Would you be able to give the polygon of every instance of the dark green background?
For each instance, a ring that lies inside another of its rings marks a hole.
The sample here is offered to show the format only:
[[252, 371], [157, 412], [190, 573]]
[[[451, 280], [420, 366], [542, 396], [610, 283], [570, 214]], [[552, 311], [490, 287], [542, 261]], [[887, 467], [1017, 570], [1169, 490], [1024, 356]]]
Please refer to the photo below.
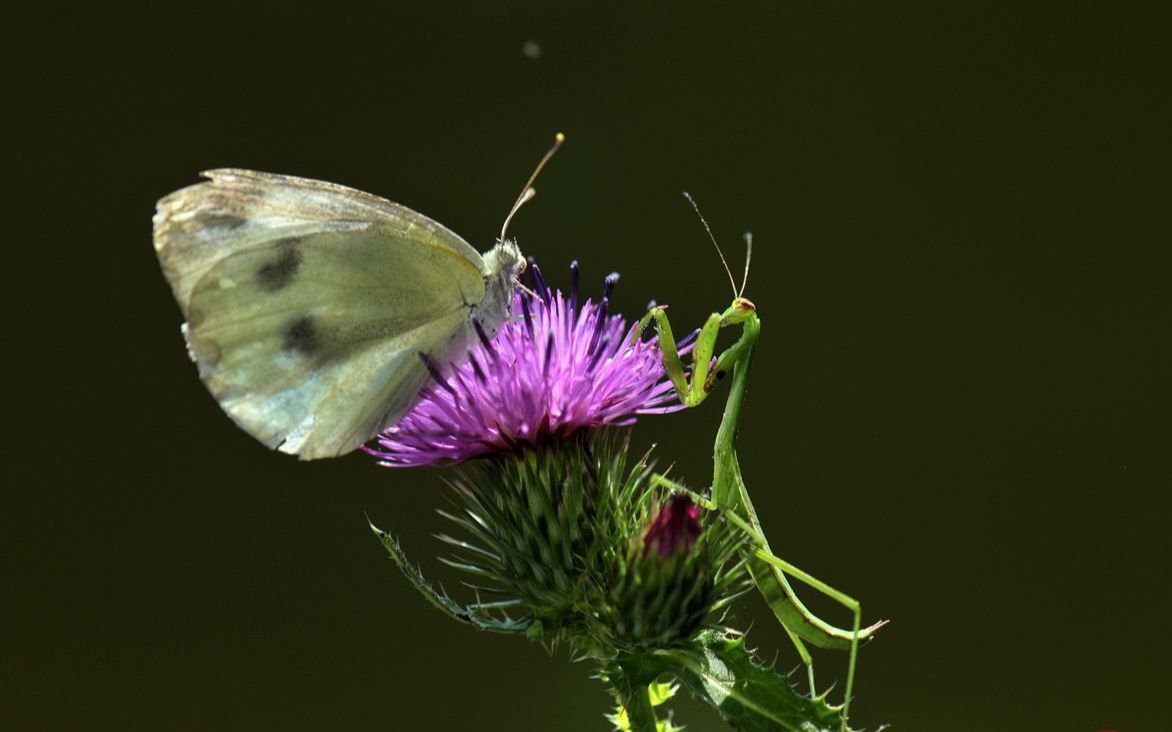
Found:
[[[0, 723], [10, 729], [269, 729], [603, 730], [607, 698], [588, 667], [519, 640], [476, 634], [444, 620], [409, 589], [365, 527], [363, 513], [402, 535], [406, 548], [451, 586], [456, 577], [435, 566], [443, 471], [383, 471], [364, 455], [307, 465], [266, 451], [230, 424], [200, 384], [178, 336], [180, 317], [149, 245], [154, 201], [209, 167], [232, 165], [324, 178], [385, 195], [431, 216], [487, 249], [521, 183], [557, 129], [570, 139], [512, 231], [559, 285], [576, 257], [592, 290], [610, 270], [622, 271], [616, 306], [634, 317], [651, 297], [668, 304], [681, 332], [730, 300], [726, 277], [680, 191], [692, 190], [738, 268], [741, 232], [752, 228], [757, 243], [748, 290], [765, 323], [740, 441], [748, 481], [775, 548], [785, 557], [862, 600], [867, 618], [893, 621], [861, 656], [855, 723], [903, 730], [1156, 730], [1166, 718], [1170, 459], [1168, 4], [1084, 10], [1072, 5], [781, 2], [722, 9], [654, 2], [637, 11], [618, 5], [354, 6], [334, 1], [299, 10], [281, 2], [230, 9], [183, 2], [79, 14], [65, 6], [6, 22], [7, 226], [8, 413], [4, 523]], [[687, 414], [642, 419], [634, 436], [694, 484], [704, 482], [721, 400]], [[735, 611], [763, 652], [788, 669], [796, 658], [753, 598]], [[709, 712], [685, 702], [677, 715], [694, 732], [721, 728]], [[821, 680], [841, 674], [841, 658], [822, 654]], [[521, 54], [525, 40], [541, 43], [539, 60]]]

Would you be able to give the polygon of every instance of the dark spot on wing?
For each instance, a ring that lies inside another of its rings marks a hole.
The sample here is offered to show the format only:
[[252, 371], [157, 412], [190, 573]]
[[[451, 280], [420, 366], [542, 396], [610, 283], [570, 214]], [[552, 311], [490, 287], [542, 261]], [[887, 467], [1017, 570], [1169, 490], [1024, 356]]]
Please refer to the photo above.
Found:
[[279, 290], [290, 284], [297, 274], [302, 263], [302, 255], [297, 246], [298, 239], [289, 239], [281, 245], [280, 250], [275, 258], [258, 269], [256, 276], [258, 284], [263, 291], [270, 292]]
[[321, 344], [314, 319], [310, 316], [304, 316], [293, 323], [287, 328], [284, 334], [283, 346], [285, 350], [293, 351], [306, 356], [313, 356], [319, 349]]
[[218, 213], [209, 213], [202, 216], [200, 220], [200, 225], [206, 228], [216, 228], [220, 227], [234, 230], [241, 227], [246, 223], [246, 219], [235, 215]]

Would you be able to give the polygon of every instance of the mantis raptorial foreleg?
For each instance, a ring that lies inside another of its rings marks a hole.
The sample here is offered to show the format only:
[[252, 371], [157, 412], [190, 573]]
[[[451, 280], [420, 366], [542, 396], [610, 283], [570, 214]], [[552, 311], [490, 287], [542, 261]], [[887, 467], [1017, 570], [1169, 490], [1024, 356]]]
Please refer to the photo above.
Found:
[[693, 368], [690, 380], [683, 367], [665, 308], [660, 306], [652, 307], [640, 321], [633, 339], [639, 337], [653, 319], [656, 323], [659, 346], [664, 356], [665, 369], [682, 403], [689, 407], [696, 406], [703, 402], [718, 380], [722, 379], [732, 367], [753, 344], [746, 342], [747, 332], [739, 342], [720, 355], [713, 365], [712, 358], [720, 328], [730, 325], [745, 323], [754, 312], [754, 306], [750, 301], [738, 297], [724, 313], [710, 315], [701, 329], [692, 349]]

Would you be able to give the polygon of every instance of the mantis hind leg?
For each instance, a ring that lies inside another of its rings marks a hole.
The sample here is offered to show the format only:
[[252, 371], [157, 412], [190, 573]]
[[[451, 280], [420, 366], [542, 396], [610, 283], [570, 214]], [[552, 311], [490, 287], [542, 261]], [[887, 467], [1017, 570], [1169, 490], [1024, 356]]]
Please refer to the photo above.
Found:
[[[734, 510], [724, 509], [720, 514], [742, 532], [754, 547], [749, 557], [749, 570], [764, 599], [783, 627], [806, 667], [811, 696], [817, 695], [812, 658], [802, 639], [821, 647], [850, 651], [843, 711], [844, 724], [848, 718], [860, 641], [865, 641], [887, 622], [882, 621], [866, 628], [861, 627], [861, 603], [797, 567], [774, 555], [760, 529], [751, 503], [742, 503], [751, 518], [747, 521]], [[801, 603], [788, 580], [788, 575], [846, 607], [852, 614], [852, 626], [849, 631], [837, 628], [815, 616]], [[655, 474], [651, 484], [686, 494], [707, 510], [722, 510], [717, 503], [662, 475]], [[739, 480], [739, 470], [734, 470], [734, 474]], [[741, 499], [747, 502], [747, 493]]]
[[[847, 677], [843, 707], [844, 731], [849, 715], [849, 709], [853, 694], [853, 685], [856, 668], [861, 624], [861, 604], [856, 600], [763, 549], [759, 549], [754, 553], [759, 559], [802, 582], [808, 586], [838, 602], [851, 611], [853, 616]], [[811, 670], [811, 693], [813, 694], [813, 679]], [[787, 627], [787, 633], [793, 635]]]
[[[780, 624], [799, 655], [801, 661], [805, 668], [811, 697], [818, 695], [815, 680], [813, 658], [802, 638], [783, 621]], [[661, 474], [653, 474], [651, 484], [655, 487], [666, 487], [673, 492], [685, 494], [692, 498], [697, 504], [708, 510], [719, 511], [719, 507], [709, 499], [668, 478]], [[746, 523], [738, 518], [733, 524], [744, 533], [755, 546], [763, 544], [763, 538]], [[773, 603], [768, 596], [763, 597], [773, 611]], [[774, 610], [775, 615], [779, 614]]]
[[806, 669], [809, 692], [811, 697], [817, 696], [814, 672], [813, 658], [798, 635], [786, 626], [781, 626], [799, 654], [801, 661]]

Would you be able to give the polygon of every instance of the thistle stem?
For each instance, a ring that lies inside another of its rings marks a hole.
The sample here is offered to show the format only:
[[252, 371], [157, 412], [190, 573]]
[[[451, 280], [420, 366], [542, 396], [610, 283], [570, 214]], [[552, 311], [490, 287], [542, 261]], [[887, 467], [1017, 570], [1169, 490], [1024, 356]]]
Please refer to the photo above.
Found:
[[658, 732], [658, 722], [652, 706], [648, 685], [640, 682], [625, 673], [611, 680], [620, 705], [626, 714], [629, 732]]

